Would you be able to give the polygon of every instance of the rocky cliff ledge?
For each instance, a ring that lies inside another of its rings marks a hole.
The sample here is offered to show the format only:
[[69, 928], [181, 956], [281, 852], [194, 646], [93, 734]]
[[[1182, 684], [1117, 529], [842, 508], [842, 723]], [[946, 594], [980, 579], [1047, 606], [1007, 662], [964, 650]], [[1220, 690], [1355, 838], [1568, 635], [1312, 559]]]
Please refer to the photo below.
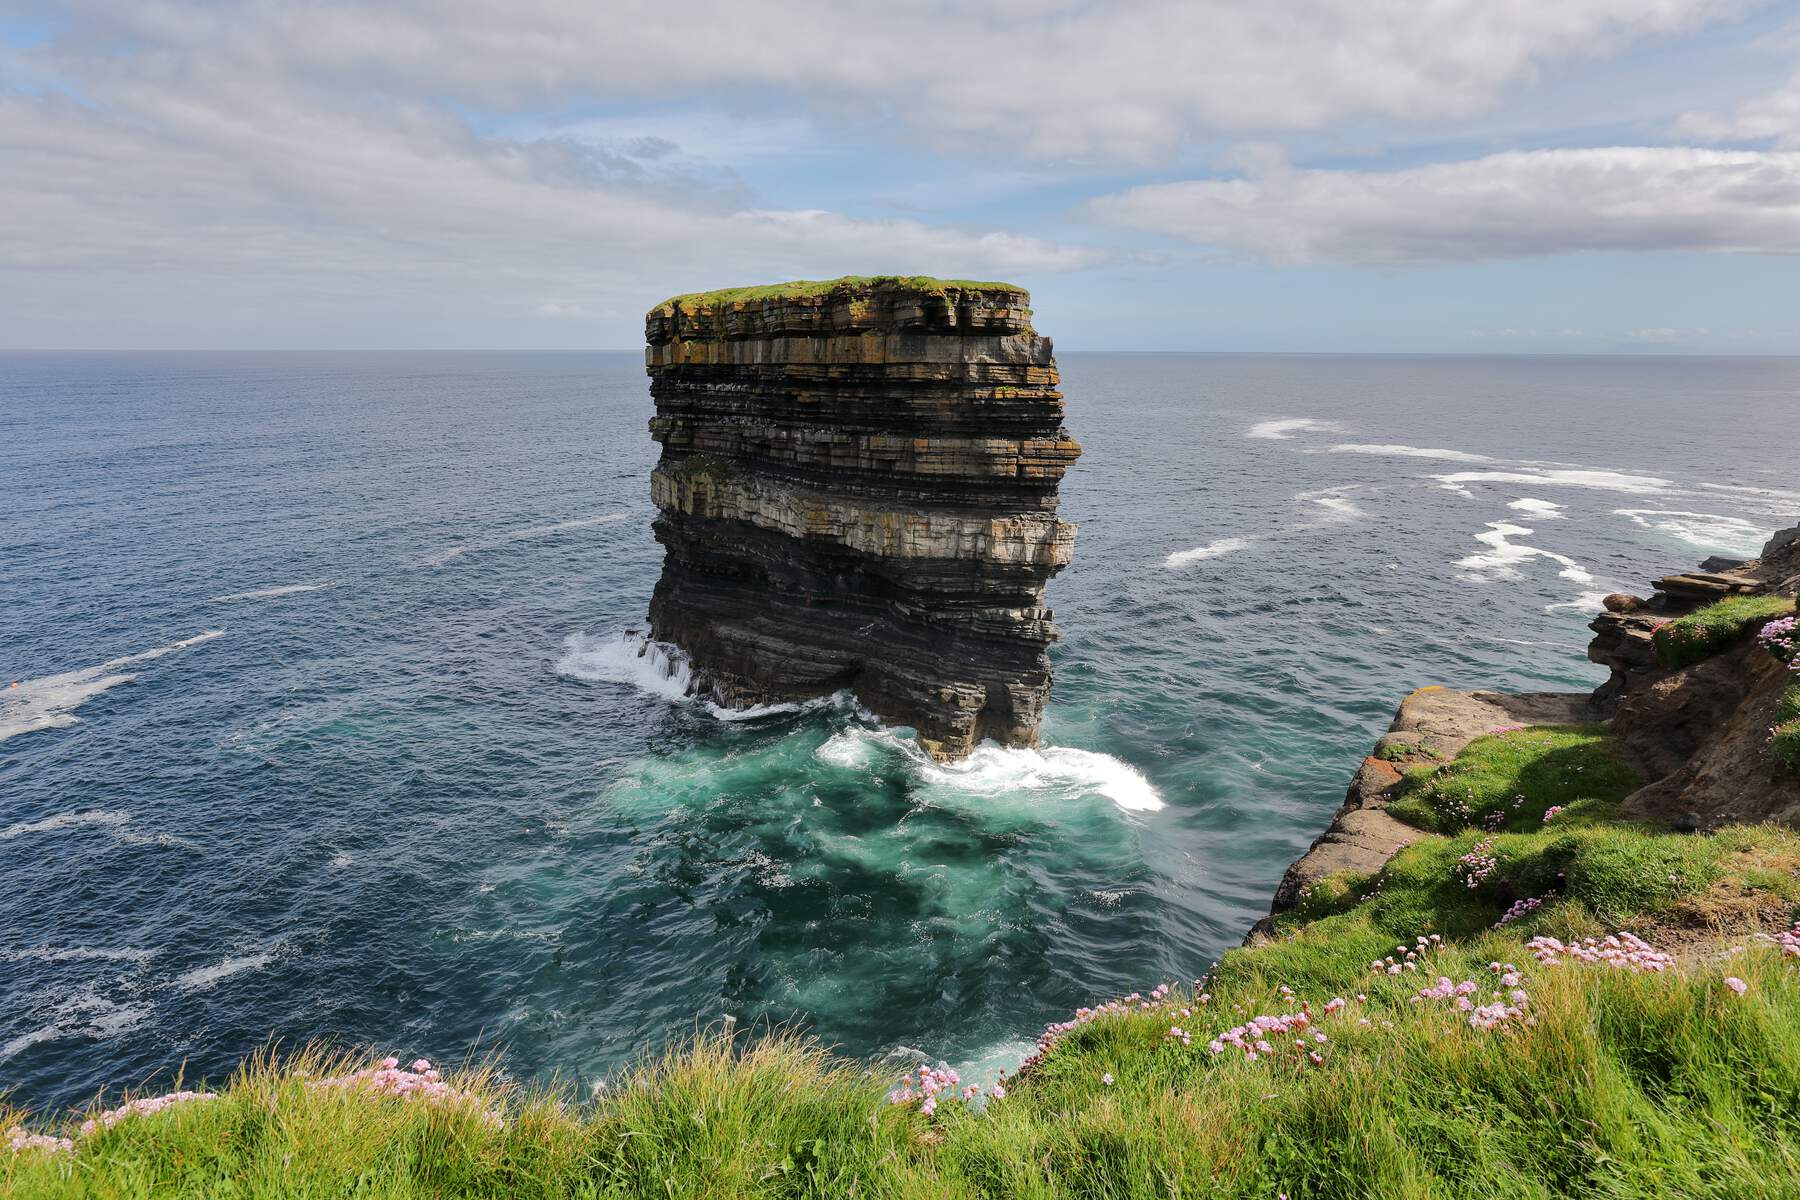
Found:
[[648, 312], [646, 361], [656, 408], [650, 430], [664, 450], [652, 477], [656, 537], [667, 552], [650, 608], [652, 636], [687, 651], [695, 687], [730, 707], [813, 698], [847, 689], [883, 720], [916, 728], [923, 745], [938, 758], [961, 758], [981, 739], [1032, 746], [1052, 682], [1047, 648], [1057, 635], [1043, 597], [1046, 582], [1071, 560], [1076, 527], [1056, 517], [1059, 481], [1081, 451], [1066, 431], [1051, 341], [1032, 330], [1028, 294], [1012, 285], [913, 278], [846, 279], [677, 296]]
[[1595, 634], [1587, 656], [1611, 669], [1611, 678], [1593, 693], [1522, 694], [1453, 691], [1437, 686], [1420, 687], [1403, 701], [1394, 721], [1356, 771], [1343, 804], [1324, 833], [1282, 876], [1268, 916], [1249, 933], [1251, 944], [1267, 938], [1278, 915], [1296, 908], [1310, 888], [1335, 875], [1373, 876], [1402, 849], [1431, 835], [1389, 813], [1410, 768], [1440, 765], [1456, 758], [1472, 740], [1493, 731], [1531, 726], [1605, 725], [1645, 784], [1624, 798], [1618, 814], [1627, 819], [1666, 822], [1697, 831], [1740, 822], [1771, 821], [1800, 828], [1800, 776], [1773, 753], [1771, 737], [1794, 679], [1793, 672], [1744, 634], [1681, 666], [1659, 662], [1656, 629], [1727, 598], [1794, 597], [1800, 592], [1800, 526], [1776, 533], [1757, 560], [1708, 560], [1697, 570], [1656, 579], [1650, 598], [1613, 594], [1590, 627]]

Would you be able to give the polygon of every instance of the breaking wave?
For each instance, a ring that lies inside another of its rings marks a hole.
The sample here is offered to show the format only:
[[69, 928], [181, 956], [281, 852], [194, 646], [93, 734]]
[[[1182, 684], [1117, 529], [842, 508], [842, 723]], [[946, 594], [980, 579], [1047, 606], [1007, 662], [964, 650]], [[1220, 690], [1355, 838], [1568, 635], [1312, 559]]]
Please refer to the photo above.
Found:
[[625, 684], [651, 696], [673, 702], [691, 702], [719, 720], [730, 722], [748, 721], [852, 703], [847, 693], [800, 701], [779, 702], [739, 707], [726, 707], [705, 696], [695, 694], [692, 669], [686, 652], [676, 645], [651, 639], [641, 631], [629, 630], [609, 637], [577, 633], [564, 640], [564, 652], [554, 666], [558, 674], [579, 680]]
[[851, 726], [835, 733], [813, 753], [821, 762], [847, 769], [866, 769], [878, 753], [897, 754], [921, 785], [921, 800], [952, 806], [972, 798], [987, 801], [1009, 796], [1027, 798], [1034, 803], [1046, 800], [1074, 801], [1099, 796], [1125, 811], [1148, 812], [1166, 807], [1158, 792], [1142, 772], [1111, 755], [1068, 747], [1046, 746], [1036, 749], [1003, 746], [983, 741], [967, 758], [951, 763], [937, 763], [914, 741], [886, 729]]
[[1528, 514], [1532, 518], [1540, 520], [1554, 520], [1567, 519], [1561, 511], [1567, 506], [1551, 501], [1526, 497], [1508, 503], [1509, 508]]
[[22, 734], [53, 728], [65, 727], [77, 723], [72, 711], [102, 693], [135, 678], [126, 669], [222, 636], [223, 630], [212, 630], [163, 647], [110, 660], [99, 665], [53, 676], [15, 683], [0, 693], [0, 742]]
[[581, 680], [627, 684], [647, 694], [673, 701], [688, 699], [692, 674], [686, 653], [672, 644], [655, 641], [639, 631], [626, 631], [609, 637], [582, 633], [570, 635], [564, 642], [564, 652], [554, 666], [558, 674]]

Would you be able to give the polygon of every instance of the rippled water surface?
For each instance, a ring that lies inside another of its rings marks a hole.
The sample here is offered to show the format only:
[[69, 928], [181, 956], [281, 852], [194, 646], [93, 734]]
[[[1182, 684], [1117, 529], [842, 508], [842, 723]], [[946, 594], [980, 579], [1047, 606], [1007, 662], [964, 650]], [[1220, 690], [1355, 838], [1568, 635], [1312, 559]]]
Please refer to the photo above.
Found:
[[1800, 361], [1247, 357], [1064, 354], [1070, 426], [1088, 450], [1065, 484], [1065, 513], [1082, 525], [1075, 563], [1050, 589], [1065, 639], [1042, 753], [992, 749], [945, 769], [842, 705], [729, 721], [676, 698], [651, 661], [620, 652], [642, 614], [661, 559], [648, 530], [649, 398], [636, 354], [0, 356], [0, 687], [0, 781], [0, 1081], [32, 1104], [67, 1102], [177, 1066], [214, 1074], [269, 1039], [323, 1038], [452, 1060], [473, 1045], [501, 1048], [515, 1072], [594, 1079], [643, 1045], [720, 1016], [797, 1020], [856, 1056], [922, 1053], [980, 1070], [1015, 1061], [1038, 1028], [1084, 1002], [1203, 968], [1262, 912], [1279, 873], [1329, 819], [1355, 762], [1413, 685], [1587, 688], [1584, 624], [1598, 597], [1714, 553], [1745, 554], [1800, 513], [1786, 429], [1800, 400]]

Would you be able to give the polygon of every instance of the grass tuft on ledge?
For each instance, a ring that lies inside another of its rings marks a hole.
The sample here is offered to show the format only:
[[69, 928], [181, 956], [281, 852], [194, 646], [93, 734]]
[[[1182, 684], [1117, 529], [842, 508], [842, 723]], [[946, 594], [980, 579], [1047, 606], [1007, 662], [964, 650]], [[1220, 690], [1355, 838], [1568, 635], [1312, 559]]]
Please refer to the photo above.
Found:
[[1766, 622], [1795, 612], [1795, 601], [1789, 597], [1768, 595], [1729, 597], [1658, 626], [1651, 635], [1658, 664], [1669, 669], [1692, 665], [1716, 654], [1757, 630]]

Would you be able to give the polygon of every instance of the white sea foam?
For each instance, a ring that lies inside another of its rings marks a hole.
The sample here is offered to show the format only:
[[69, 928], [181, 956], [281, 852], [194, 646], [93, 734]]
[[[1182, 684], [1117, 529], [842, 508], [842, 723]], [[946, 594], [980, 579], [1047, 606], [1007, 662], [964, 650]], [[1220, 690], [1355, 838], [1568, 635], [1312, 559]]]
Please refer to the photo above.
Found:
[[1251, 426], [1245, 436], [1252, 439], [1275, 440], [1289, 440], [1299, 432], [1331, 432], [1341, 428], [1337, 423], [1316, 418], [1289, 418], [1264, 421]]
[[1789, 506], [1800, 502], [1800, 492], [1789, 490], [1757, 487], [1745, 485], [1735, 485], [1711, 483], [1702, 483], [1698, 486], [1708, 490], [1753, 496], [1762, 498], [1778, 500]]
[[1550, 613], [1566, 610], [1592, 614], [1601, 612], [1607, 593], [1598, 591], [1588, 591], [1581, 593], [1572, 600], [1546, 605], [1544, 611]]
[[273, 947], [255, 953], [225, 957], [218, 962], [183, 973], [174, 978], [173, 985], [179, 990], [186, 992], [206, 990], [235, 975], [263, 969], [274, 961], [283, 944], [278, 942]]
[[1475, 539], [1489, 547], [1488, 551], [1460, 559], [1454, 565], [1461, 569], [1460, 577], [1473, 582], [1521, 579], [1519, 565], [1533, 558], [1543, 557], [1561, 564], [1560, 577], [1582, 584], [1593, 584], [1594, 576], [1573, 559], [1558, 553], [1531, 546], [1516, 543], [1511, 539], [1533, 535], [1532, 529], [1503, 521], [1489, 523], [1486, 532], [1474, 535]]
[[613, 523], [625, 519], [629, 514], [621, 511], [510, 531], [475, 540], [434, 553], [421, 561], [423, 566], [442, 566], [468, 553], [501, 548], [518, 542], [546, 537], [569, 531]]
[[38, 961], [58, 963], [88, 961], [146, 963], [156, 956], [157, 950], [137, 948], [122, 948], [118, 949], [78, 946], [68, 947], [33, 947], [0, 951], [0, 961]]
[[1155, 811], [1165, 806], [1151, 782], [1134, 767], [1110, 755], [1066, 747], [1045, 746], [1040, 749], [1006, 747], [984, 741], [964, 760], [941, 764], [926, 759], [919, 762], [920, 775], [927, 784], [963, 793], [987, 796], [1019, 792], [1043, 793], [1068, 800], [1098, 794], [1127, 811]]
[[278, 597], [321, 590], [335, 586], [335, 580], [318, 583], [307, 583], [278, 586], [210, 597], [208, 602], [233, 602]]
[[872, 748], [867, 731], [855, 726], [836, 732], [814, 752], [816, 757], [831, 765], [846, 769], [855, 769], [865, 766], [869, 761]]
[[1306, 523], [1296, 527], [1294, 531], [1305, 531], [1318, 528], [1346, 524], [1365, 518], [1369, 515], [1351, 499], [1343, 494], [1346, 488], [1340, 486], [1299, 493], [1293, 498], [1297, 501], [1308, 503], [1324, 508], [1327, 514], [1322, 520]]
[[1164, 567], [1171, 569], [1178, 569], [1192, 563], [1229, 554], [1247, 548], [1254, 539], [1242, 537], [1227, 537], [1196, 548], [1169, 554], [1165, 560]]
[[8, 1059], [33, 1045], [66, 1037], [79, 1036], [97, 1039], [112, 1037], [129, 1031], [148, 1017], [152, 1010], [150, 1005], [121, 1003], [101, 995], [90, 988], [77, 993], [60, 997], [54, 1005], [55, 1017], [49, 1024], [25, 1032], [0, 1045], [0, 1060]]
[[1510, 483], [1531, 486], [1566, 486], [1644, 495], [1663, 493], [1673, 486], [1670, 480], [1651, 476], [1591, 469], [1571, 469], [1530, 468], [1515, 470], [1472, 471], [1432, 475], [1444, 489], [1471, 495], [1468, 485], [1474, 483]]
[[1768, 526], [1731, 516], [1679, 510], [1639, 509], [1615, 509], [1614, 514], [1627, 517], [1640, 527], [1665, 533], [1694, 546], [1751, 556], [1757, 553], [1772, 531]]
[[674, 701], [686, 699], [693, 679], [686, 652], [671, 644], [655, 641], [635, 630], [607, 636], [574, 633], [565, 640], [563, 656], [555, 663], [555, 671], [565, 676], [583, 680], [627, 684], [651, 695]]
[[1345, 443], [1328, 447], [1327, 453], [1349, 453], [1378, 456], [1409, 457], [1468, 463], [1493, 462], [1489, 456], [1451, 449], [1413, 446], [1398, 444], [1355, 444]]
[[865, 768], [879, 749], [899, 756], [924, 786], [928, 797], [933, 790], [956, 798], [1014, 796], [1070, 801], [1100, 795], [1126, 811], [1156, 811], [1165, 806], [1151, 781], [1134, 767], [1110, 755], [1068, 747], [1044, 746], [1038, 749], [1007, 747], [985, 740], [962, 760], [946, 763], [934, 761], [915, 740], [880, 726], [850, 726], [836, 733], [813, 753], [822, 761], [848, 769]]
[[678, 646], [650, 639], [640, 631], [627, 631], [611, 636], [575, 634], [565, 640], [563, 653], [554, 666], [559, 674], [575, 679], [626, 684], [652, 696], [674, 702], [690, 701], [720, 721], [741, 722], [855, 703], [847, 692], [803, 701], [780, 702], [732, 708], [720, 705], [709, 697], [692, 694], [693, 675], [687, 654]]
[[72, 725], [77, 721], [72, 711], [94, 697], [135, 678], [127, 669], [222, 636], [223, 630], [211, 630], [167, 646], [110, 660], [96, 666], [13, 684], [0, 691], [0, 742], [25, 733]]
[[87, 826], [120, 827], [131, 821], [130, 815], [124, 812], [101, 810], [80, 811], [60, 813], [38, 821], [15, 824], [0, 830], [0, 841], [9, 841], [28, 834], [55, 832], [66, 829]]
[[1508, 503], [1509, 508], [1525, 513], [1530, 517], [1537, 520], [1547, 520], [1566, 519], [1561, 510], [1567, 506], [1552, 501], [1526, 497]]

